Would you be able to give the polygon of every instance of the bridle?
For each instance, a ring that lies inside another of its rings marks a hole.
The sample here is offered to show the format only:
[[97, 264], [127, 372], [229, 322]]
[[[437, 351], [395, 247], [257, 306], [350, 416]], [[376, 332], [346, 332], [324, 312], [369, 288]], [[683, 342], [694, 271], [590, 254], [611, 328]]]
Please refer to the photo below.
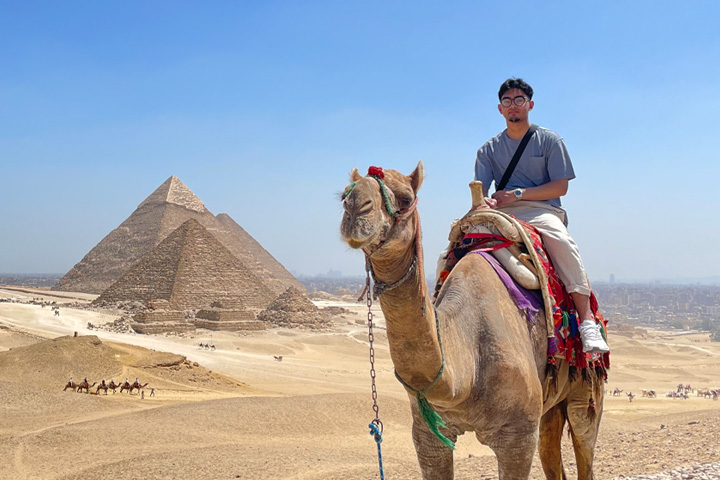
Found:
[[[394, 219], [396, 224], [406, 221], [414, 215], [416, 219], [415, 251], [413, 260], [407, 271], [401, 279], [391, 284], [377, 280], [371, 262], [372, 255], [376, 253], [384, 244], [386, 240], [383, 240], [369, 252], [365, 251], [366, 269], [368, 276], [365, 289], [359, 298], [362, 299], [369, 286], [369, 276], [372, 276], [373, 282], [373, 298], [376, 299], [385, 292], [393, 290], [409, 279], [417, 268], [422, 265], [422, 258], [420, 254], [421, 242], [421, 233], [420, 222], [417, 212], [418, 197], [416, 195], [411, 205], [404, 209], [394, 210], [391, 203], [384, 180], [384, 173], [380, 167], [370, 167], [368, 171], [367, 177], [375, 179], [379, 185], [383, 203], [389, 215]], [[343, 202], [348, 197], [358, 182], [352, 182], [345, 191], [342, 196]]]

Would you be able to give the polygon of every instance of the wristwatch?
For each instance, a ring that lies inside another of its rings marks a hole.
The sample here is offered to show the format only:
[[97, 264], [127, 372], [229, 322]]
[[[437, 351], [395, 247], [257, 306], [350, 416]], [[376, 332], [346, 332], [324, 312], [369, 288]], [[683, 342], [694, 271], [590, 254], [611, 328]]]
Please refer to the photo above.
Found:
[[516, 199], [519, 200], [521, 200], [523, 195], [524, 189], [518, 188], [517, 188], [513, 190], [513, 194], [514, 194]]

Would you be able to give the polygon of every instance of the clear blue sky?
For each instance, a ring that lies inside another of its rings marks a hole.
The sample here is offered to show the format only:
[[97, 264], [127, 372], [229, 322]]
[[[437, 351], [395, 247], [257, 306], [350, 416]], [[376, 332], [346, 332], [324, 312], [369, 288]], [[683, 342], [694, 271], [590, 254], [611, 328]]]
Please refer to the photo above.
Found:
[[720, 2], [512, 2], [424, 2], [412, 1], [314, 2], [38, 2], [0, 3], [0, 209], [0, 273], [64, 273], [132, 213], [139, 203], [172, 174], [177, 176], [215, 213], [228, 213], [294, 274], [319, 274], [335, 268], [345, 275], [363, 275], [363, 256], [340, 243], [338, 226], [343, 211], [336, 195], [344, 189], [350, 169], [376, 165], [409, 173], [422, 158], [428, 175], [419, 196], [428, 266], [446, 244], [449, 222], [467, 211], [476, 149], [505, 126], [496, 108], [498, 84], [510, 76], [524, 77], [536, 90], [531, 120], [563, 135], [578, 173], [563, 201], [569, 212], [570, 229], [581, 249], [591, 280], [627, 280], [714, 276], [720, 271], [720, 254], [704, 247], [715, 247], [719, 236], [717, 184], [720, 177], [717, 112], [720, 108]]

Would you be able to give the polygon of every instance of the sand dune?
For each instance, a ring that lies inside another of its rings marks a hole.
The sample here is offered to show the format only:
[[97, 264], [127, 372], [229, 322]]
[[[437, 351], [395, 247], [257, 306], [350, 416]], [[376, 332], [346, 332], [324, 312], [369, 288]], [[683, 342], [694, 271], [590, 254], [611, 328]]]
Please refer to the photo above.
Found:
[[[116, 475], [125, 478], [378, 479], [377, 451], [367, 426], [374, 417], [370, 388], [367, 333], [361, 324], [366, 315], [365, 306], [344, 305], [355, 313], [336, 318], [332, 331], [318, 332], [282, 329], [240, 334], [200, 331], [194, 338], [131, 335], [86, 329], [88, 320], [99, 325], [113, 316], [62, 307], [60, 318], [35, 305], [0, 303], [0, 401], [5, 409], [0, 418], [0, 479], [66, 479]], [[595, 468], [598, 478], [653, 472], [697, 461], [720, 461], [720, 402], [694, 396], [684, 401], [664, 397], [680, 383], [700, 388], [720, 388], [720, 343], [711, 343], [705, 334], [671, 337], [662, 332], [647, 332], [644, 339], [629, 332], [612, 337], [611, 371], [607, 389], [623, 389], [621, 397], [606, 397]], [[377, 329], [375, 349], [380, 415], [386, 429], [382, 446], [386, 478], [397, 479], [420, 478], [410, 435], [410, 413], [406, 394], [394, 378], [384, 331]], [[456, 479], [497, 478], [494, 456], [469, 434], [458, 441]], [[90, 395], [61, 390], [70, 375], [77, 379], [139, 379], [157, 390], [154, 397], [127, 394]], [[200, 350], [196, 344], [211, 337], [217, 351]], [[563, 447], [569, 460], [568, 473], [573, 474], [572, 450], [566, 439]], [[641, 398], [640, 389], [656, 389], [659, 398]], [[543, 478], [537, 460], [531, 478]], [[638, 396], [631, 404], [625, 394], [631, 390]], [[280, 363], [272, 355], [284, 355]]]

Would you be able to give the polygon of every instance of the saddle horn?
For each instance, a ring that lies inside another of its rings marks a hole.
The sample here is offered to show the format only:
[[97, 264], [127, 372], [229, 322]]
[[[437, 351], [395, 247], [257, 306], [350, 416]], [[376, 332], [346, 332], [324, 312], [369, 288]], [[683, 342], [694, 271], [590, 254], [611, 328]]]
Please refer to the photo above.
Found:
[[472, 208], [475, 209], [481, 206], [486, 207], [487, 205], [484, 198], [483, 185], [481, 181], [472, 181], [469, 185], [471, 190], [472, 200]]

